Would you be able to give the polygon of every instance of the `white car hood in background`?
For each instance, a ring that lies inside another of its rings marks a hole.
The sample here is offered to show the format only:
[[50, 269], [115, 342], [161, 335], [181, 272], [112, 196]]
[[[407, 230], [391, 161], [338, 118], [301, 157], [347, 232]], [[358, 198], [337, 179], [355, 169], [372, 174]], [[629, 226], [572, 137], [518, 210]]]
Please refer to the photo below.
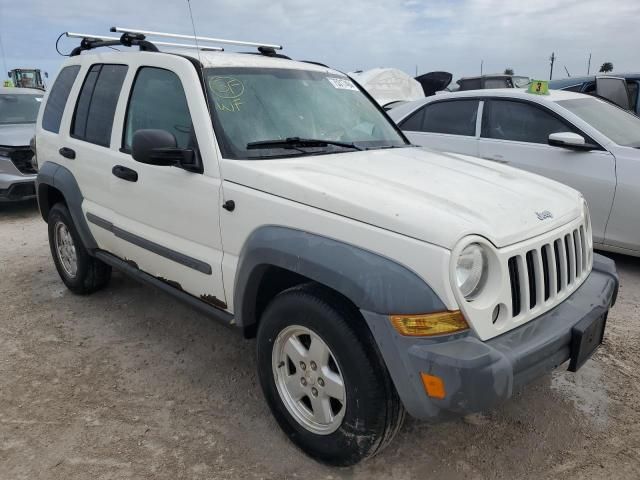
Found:
[[[282, 159], [243, 161], [225, 159], [223, 171], [226, 180], [317, 208], [450, 249], [463, 237], [469, 234], [483, 235], [499, 248], [546, 232], [581, 215], [580, 193], [570, 188], [542, 177], [501, 165], [487, 165], [485, 161], [469, 157], [437, 153], [426, 149], [410, 147]], [[536, 212], [549, 211], [553, 217], [540, 220]]]
[[375, 68], [362, 72], [350, 72], [349, 75], [361, 85], [379, 104], [384, 106], [388, 103], [395, 101], [413, 101], [424, 97], [424, 92], [420, 83], [407, 74], [400, 70], [392, 68]]

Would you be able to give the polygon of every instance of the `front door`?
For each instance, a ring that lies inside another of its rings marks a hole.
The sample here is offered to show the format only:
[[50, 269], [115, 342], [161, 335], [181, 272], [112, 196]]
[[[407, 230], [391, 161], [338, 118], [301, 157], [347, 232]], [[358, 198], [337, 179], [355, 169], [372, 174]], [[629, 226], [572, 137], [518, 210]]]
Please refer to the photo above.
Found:
[[[217, 307], [227, 309], [221, 273], [222, 249], [219, 221], [221, 185], [211, 121], [197, 71], [189, 61], [181, 57], [140, 55], [138, 61], [144, 64], [132, 64], [114, 122], [115, 135], [120, 143], [112, 167], [115, 173], [109, 176], [113, 227], [116, 246], [113, 253], [125, 260], [134, 262], [142, 270]], [[175, 136], [177, 147], [194, 149], [203, 161], [203, 173], [193, 173], [177, 167], [156, 166], [137, 162], [130, 154], [133, 136], [139, 129], [162, 129]]]
[[503, 163], [539, 174], [570, 186], [581, 192], [588, 202], [592, 221], [594, 242], [603, 244], [606, 225], [614, 198], [616, 181], [615, 158], [605, 150], [579, 151], [548, 145], [548, 137], [551, 133], [571, 131], [584, 136], [584, 134], [551, 112], [531, 102], [493, 99], [484, 103], [479, 153], [482, 158]]

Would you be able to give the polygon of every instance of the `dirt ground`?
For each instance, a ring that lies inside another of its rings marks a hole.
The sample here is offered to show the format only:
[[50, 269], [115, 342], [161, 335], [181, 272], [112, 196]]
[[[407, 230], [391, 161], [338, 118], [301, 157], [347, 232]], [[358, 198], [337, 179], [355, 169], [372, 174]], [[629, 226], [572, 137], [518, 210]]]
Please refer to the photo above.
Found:
[[109, 288], [89, 297], [74, 296], [63, 287], [50, 257], [45, 226], [33, 203], [0, 207], [0, 479], [164, 479], [259, 478], [368, 479], [383, 478], [492, 479], [640, 479], [640, 260], [616, 255], [621, 281], [620, 297], [609, 318], [605, 344], [577, 375], [560, 370], [539, 380], [494, 411], [435, 425], [409, 419], [392, 445], [380, 455], [351, 469], [335, 469], [318, 464], [297, 450], [280, 431], [263, 400], [256, 376], [254, 342], [178, 303], [165, 294], [116, 273]]

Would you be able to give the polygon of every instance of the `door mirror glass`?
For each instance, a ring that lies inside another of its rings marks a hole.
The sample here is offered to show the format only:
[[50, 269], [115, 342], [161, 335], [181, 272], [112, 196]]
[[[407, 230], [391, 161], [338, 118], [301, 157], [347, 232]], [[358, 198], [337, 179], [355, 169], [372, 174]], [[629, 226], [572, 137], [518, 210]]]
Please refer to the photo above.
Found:
[[139, 162], [152, 165], [163, 166], [176, 166], [191, 171], [200, 171], [200, 166], [194, 151], [190, 149], [178, 148], [176, 139], [174, 135], [167, 131], [159, 129], [140, 129], [134, 133], [132, 141], [132, 155], [133, 159]]
[[597, 147], [586, 142], [585, 138], [578, 134], [571, 132], [557, 132], [549, 135], [548, 140], [549, 145], [581, 150], [591, 150]]
[[609, 101], [617, 105], [626, 110], [631, 110], [632, 108], [627, 84], [624, 78], [614, 77], [596, 77], [596, 95]]

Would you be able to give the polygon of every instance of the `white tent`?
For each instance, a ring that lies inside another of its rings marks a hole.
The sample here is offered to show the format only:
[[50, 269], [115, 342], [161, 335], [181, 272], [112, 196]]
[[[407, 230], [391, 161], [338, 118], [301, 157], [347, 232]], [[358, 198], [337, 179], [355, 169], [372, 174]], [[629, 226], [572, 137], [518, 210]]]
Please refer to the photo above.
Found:
[[424, 97], [424, 92], [419, 82], [407, 74], [400, 70], [393, 68], [376, 68], [365, 71], [348, 73], [381, 105], [384, 105], [390, 102], [397, 101], [409, 101], [418, 99]]

